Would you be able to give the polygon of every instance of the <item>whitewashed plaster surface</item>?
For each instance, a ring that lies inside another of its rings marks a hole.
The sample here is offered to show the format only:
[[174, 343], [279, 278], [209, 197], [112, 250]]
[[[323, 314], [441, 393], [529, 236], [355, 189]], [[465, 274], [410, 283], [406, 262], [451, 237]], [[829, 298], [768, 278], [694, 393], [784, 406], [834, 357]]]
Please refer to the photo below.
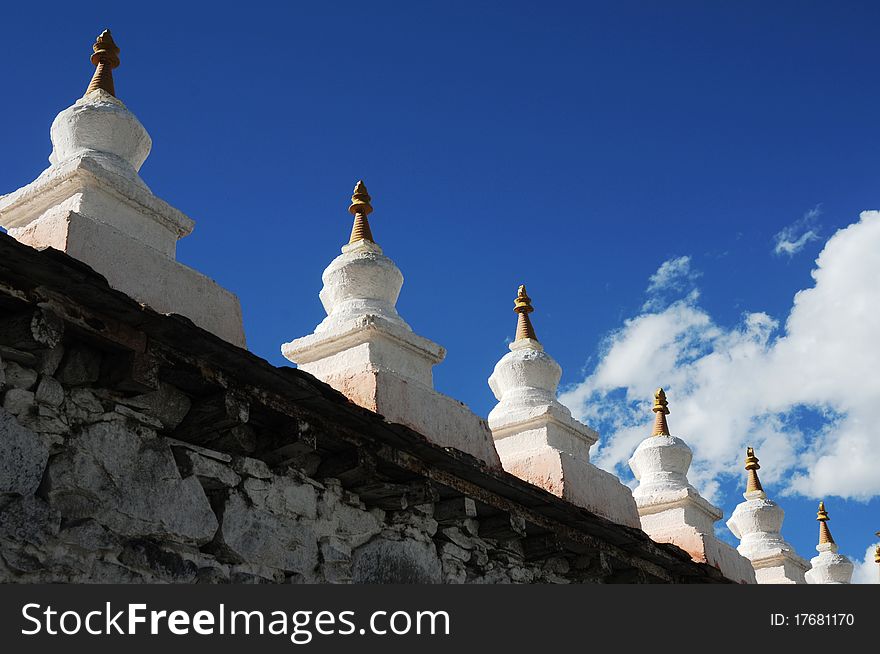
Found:
[[638, 512], [630, 490], [615, 476], [590, 464], [589, 449], [598, 439], [598, 433], [573, 418], [569, 410], [555, 398], [562, 370], [557, 362], [545, 352], [537, 339], [518, 339], [509, 345], [510, 351], [499, 360], [488, 382], [498, 402], [489, 415], [489, 424], [503, 467], [509, 472], [612, 521], [636, 528], [640, 526]]
[[692, 458], [692, 451], [682, 439], [672, 436], [661, 435], [648, 437], [640, 443], [630, 460], [629, 464], [639, 484], [633, 494], [638, 507], [642, 528], [655, 541], [673, 543], [688, 552], [694, 560], [706, 562], [716, 567], [730, 579], [744, 583], [756, 583], [756, 577], [750, 561], [715, 535], [714, 524], [723, 517], [722, 511], [704, 499], [688, 481], [687, 474]]
[[105, 276], [111, 286], [162, 313], [178, 313], [191, 319], [196, 324], [237, 345], [246, 346], [238, 298], [212, 280], [176, 261], [176, 242], [193, 231], [194, 221], [153, 194], [137, 173], [151, 150], [151, 139], [141, 123], [118, 99], [98, 88], [57, 115], [50, 130], [53, 149], [49, 159], [51, 165], [32, 183], [0, 198], [0, 222], [15, 239], [34, 247], [55, 247], [84, 262]]
[[737, 505], [727, 524], [728, 528], [741, 541], [736, 550], [752, 562], [758, 584], [806, 584], [804, 575], [811, 565], [795, 553], [795, 549], [781, 536], [781, 529], [784, 517], [784, 510], [775, 502], [769, 499], [763, 490], [755, 490], [744, 493], [745, 501]]
[[487, 423], [461, 403], [434, 390], [432, 368], [446, 356], [444, 348], [416, 334], [397, 312], [396, 304], [403, 282], [403, 275], [377, 244], [366, 239], [342, 247], [342, 254], [332, 261], [322, 275], [323, 287], [319, 295], [327, 315], [312, 334], [284, 344], [281, 353], [299, 367], [331, 385], [359, 405], [382, 414], [387, 420], [409, 426], [439, 445], [464, 451], [492, 467], [501, 467]]
[[834, 543], [820, 543], [816, 548], [819, 554], [810, 560], [811, 568], [805, 575], [808, 584], [847, 584], [851, 583], [854, 566], [850, 560], [838, 552], [838, 546]]

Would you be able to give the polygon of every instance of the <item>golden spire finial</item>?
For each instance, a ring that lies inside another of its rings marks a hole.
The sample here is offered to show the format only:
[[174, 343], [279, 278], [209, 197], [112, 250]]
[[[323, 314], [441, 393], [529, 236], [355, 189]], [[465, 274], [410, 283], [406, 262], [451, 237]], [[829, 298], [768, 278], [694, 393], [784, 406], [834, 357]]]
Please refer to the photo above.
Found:
[[86, 94], [98, 89], [102, 89], [115, 97], [115, 90], [112, 69], [120, 65], [119, 54], [120, 50], [113, 40], [110, 30], [106, 29], [98, 36], [93, 46], [93, 53], [90, 61], [97, 67], [86, 90]]
[[824, 501], [820, 501], [817, 514], [817, 519], [820, 523], [819, 538], [819, 544], [833, 544], [834, 541], [829, 528], [828, 529], [827, 523], [830, 519], [824, 505]]
[[880, 545], [878, 545], [875, 550], [875, 563], [876, 563], [880, 564]]
[[367, 215], [373, 211], [371, 204], [371, 197], [368, 193], [365, 185], [363, 181], [359, 180], [356, 185], [352, 196], [349, 211], [355, 218], [350, 237], [349, 244], [364, 240], [375, 242], [373, 238], [368, 220]]
[[528, 314], [535, 311], [531, 304], [531, 298], [527, 295], [525, 285], [520, 285], [514, 303], [514, 312], [518, 314], [517, 325], [515, 337], [515, 341], [526, 339], [537, 340], [535, 332]]
[[763, 490], [762, 486], [758, 477], [757, 470], [760, 469], [760, 465], [752, 447], [747, 447], [747, 456], [745, 460], [745, 468], [748, 472], [747, 488], [745, 492], [759, 491]]
[[667, 423], [666, 417], [670, 412], [668, 408], [668, 404], [665, 392], [663, 388], [658, 388], [654, 395], [654, 404], [652, 411], [656, 413], [652, 436], [668, 436], [670, 435]]

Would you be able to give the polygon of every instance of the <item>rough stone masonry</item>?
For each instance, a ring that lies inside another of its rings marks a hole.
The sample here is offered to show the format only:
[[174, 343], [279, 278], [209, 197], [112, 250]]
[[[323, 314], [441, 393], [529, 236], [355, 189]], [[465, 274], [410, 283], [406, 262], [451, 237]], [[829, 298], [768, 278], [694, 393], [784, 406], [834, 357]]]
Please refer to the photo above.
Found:
[[278, 368], [174, 315], [160, 315], [108, 286], [106, 280], [85, 265], [54, 249], [36, 250], [0, 234], [0, 582], [178, 582], [182, 583], [307, 582], [405, 582], [418, 583], [725, 582], [718, 570], [696, 562], [675, 546], [654, 543], [640, 530], [617, 525], [453, 449], [439, 447], [412, 430], [352, 404], [339, 393], [301, 370]]

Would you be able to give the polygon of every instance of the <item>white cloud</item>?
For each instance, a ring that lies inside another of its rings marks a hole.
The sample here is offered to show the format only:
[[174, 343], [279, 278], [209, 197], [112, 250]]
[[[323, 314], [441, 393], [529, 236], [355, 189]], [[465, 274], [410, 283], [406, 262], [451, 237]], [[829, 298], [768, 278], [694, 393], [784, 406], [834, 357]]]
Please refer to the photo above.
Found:
[[663, 262], [656, 272], [649, 279], [649, 284], [646, 291], [648, 298], [643, 307], [643, 311], [661, 306], [665, 297], [670, 293], [686, 291], [695, 292], [694, 285], [695, 281], [701, 274], [691, 267], [691, 256], [680, 256]]
[[864, 559], [854, 561], [854, 571], [852, 579], [852, 583], [857, 584], [880, 584], [880, 566], [875, 561], [875, 552], [876, 548], [880, 543], [875, 543], [868, 547], [865, 553]]
[[[781, 482], [783, 491], [817, 498], [830, 495], [866, 500], [880, 493], [880, 430], [876, 429], [880, 376], [880, 212], [862, 212], [860, 221], [838, 232], [825, 244], [812, 273], [816, 285], [797, 293], [783, 328], [765, 312], [746, 313], [739, 324], [729, 329], [718, 325], [700, 305], [695, 291], [661, 309], [652, 304], [607, 337], [594, 372], [560, 397], [577, 416], [605, 432], [595, 459], [600, 466], [628, 474], [625, 463], [640, 440], [650, 433], [652, 392], [659, 384], [668, 389], [672, 413], [669, 418], [672, 432], [683, 437], [695, 451], [690, 479], [712, 500], [721, 479], [726, 474], [741, 476], [745, 446], [755, 446], [762, 461], [762, 481]], [[804, 434], [799, 427], [799, 413], [806, 409], [818, 414], [822, 428]]]
[[820, 239], [817, 222], [818, 217], [822, 214], [821, 205], [817, 205], [812, 209], [806, 212], [802, 218], [789, 225], [776, 234], [774, 238], [775, 243], [774, 253], [778, 255], [784, 254], [791, 256], [799, 252], [810, 242]]
[[648, 294], [671, 286], [679, 287], [683, 279], [689, 279], [693, 274], [691, 267], [691, 256], [682, 256], [665, 261], [649, 279]]

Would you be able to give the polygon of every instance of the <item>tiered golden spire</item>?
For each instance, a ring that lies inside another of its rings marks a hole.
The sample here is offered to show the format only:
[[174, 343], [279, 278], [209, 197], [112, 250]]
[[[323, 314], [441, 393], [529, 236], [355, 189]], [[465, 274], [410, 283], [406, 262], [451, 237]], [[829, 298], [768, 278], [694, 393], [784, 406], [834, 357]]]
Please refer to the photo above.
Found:
[[828, 527], [827, 523], [830, 519], [824, 505], [824, 501], [820, 501], [816, 520], [820, 522], [819, 539], [819, 544], [833, 544], [834, 540]]
[[113, 40], [110, 30], [104, 30], [97, 38], [93, 46], [93, 53], [90, 61], [97, 67], [86, 90], [86, 94], [98, 89], [102, 89], [115, 97], [115, 90], [112, 70], [120, 65], [119, 54], [120, 50]]
[[518, 314], [517, 325], [515, 337], [515, 341], [526, 339], [537, 340], [535, 332], [528, 314], [534, 311], [531, 302], [531, 298], [527, 295], [525, 285], [520, 285], [514, 303], [514, 312]]
[[875, 563], [876, 563], [880, 564], [880, 545], [878, 545], [875, 550]]
[[658, 388], [654, 395], [654, 404], [652, 411], [656, 413], [652, 436], [668, 436], [670, 435], [666, 417], [670, 412], [668, 408], [668, 404], [665, 392], [662, 388]]
[[364, 240], [375, 242], [373, 237], [367, 217], [373, 210], [371, 203], [371, 197], [368, 193], [363, 181], [359, 180], [356, 185], [351, 200], [352, 203], [349, 208], [349, 212], [355, 217], [350, 237], [349, 244]]
[[761, 483], [758, 477], [757, 470], [760, 469], [760, 465], [752, 447], [747, 447], [747, 456], [745, 460], [745, 468], [748, 472], [747, 488], [745, 492], [762, 491], [763, 489]]

